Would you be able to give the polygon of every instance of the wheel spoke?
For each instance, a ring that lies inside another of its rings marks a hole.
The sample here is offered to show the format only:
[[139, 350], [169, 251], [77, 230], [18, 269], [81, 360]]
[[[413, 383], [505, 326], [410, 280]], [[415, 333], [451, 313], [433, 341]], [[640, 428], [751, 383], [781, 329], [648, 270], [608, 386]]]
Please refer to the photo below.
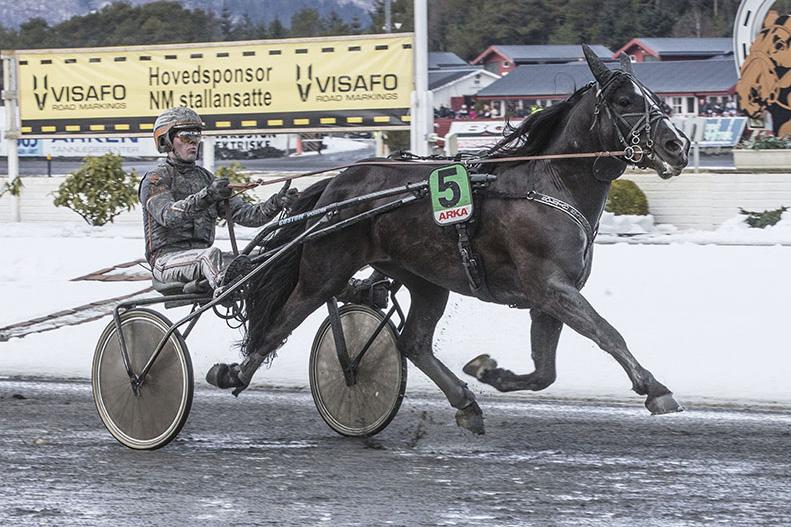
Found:
[[[376, 433], [386, 426], [398, 410], [404, 390], [403, 359], [398, 351], [396, 337], [391, 326], [385, 326], [381, 331], [358, 366], [356, 373], [356, 383], [352, 386], [347, 386], [336, 355], [333, 336], [327, 319], [318, 333], [311, 354], [311, 387], [316, 404], [322, 417], [335, 431], [345, 435], [367, 435]], [[344, 306], [340, 313], [350, 357], [357, 357], [370, 336], [382, 320], [381, 314], [363, 306]]]
[[[191, 363], [184, 342], [177, 333], [170, 337], [140, 388], [140, 395], [134, 394], [120, 355], [120, 349], [112, 322], [97, 347], [93, 372], [94, 396], [97, 400], [100, 416], [111, 433], [117, 440], [128, 447], [149, 449], [161, 447], [173, 439], [186, 421], [190, 408], [192, 388], [192, 376]], [[122, 325], [133, 370], [140, 371], [171, 324], [164, 316], [147, 309], [132, 309], [122, 314]]]

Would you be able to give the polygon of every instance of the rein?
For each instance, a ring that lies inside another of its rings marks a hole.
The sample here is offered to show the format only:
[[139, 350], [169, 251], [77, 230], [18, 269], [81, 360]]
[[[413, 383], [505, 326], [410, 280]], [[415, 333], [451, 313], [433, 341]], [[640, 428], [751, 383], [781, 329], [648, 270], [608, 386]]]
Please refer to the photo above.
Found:
[[394, 160], [372, 161], [362, 161], [309, 172], [291, 176], [287, 176], [266, 180], [262, 178], [243, 184], [231, 184], [230, 187], [238, 191], [234, 196], [257, 187], [280, 183], [297, 179], [358, 166], [408, 165], [412, 166], [419, 165], [446, 165], [450, 163], [462, 163], [466, 165], [504, 163], [523, 161], [561, 159], [594, 158], [620, 157], [629, 154], [629, 149], [619, 151], [608, 151], [573, 153], [551, 154], [524, 156], [516, 156], [495, 158], [475, 157], [462, 160], [453, 158], [443, 159], [434, 159], [416, 158], [406, 161]]

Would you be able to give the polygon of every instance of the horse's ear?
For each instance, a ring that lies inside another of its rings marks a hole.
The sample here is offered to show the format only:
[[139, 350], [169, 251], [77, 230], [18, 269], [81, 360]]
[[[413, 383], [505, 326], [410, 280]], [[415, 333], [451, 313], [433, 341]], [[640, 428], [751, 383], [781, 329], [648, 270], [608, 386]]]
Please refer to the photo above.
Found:
[[633, 74], [633, 69], [631, 60], [626, 53], [622, 53], [619, 57], [620, 66], [623, 71], [629, 74]]
[[583, 52], [590, 69], [594, 77], [600, 86], [604, 86], [610, 78], [612, 73], [604, 64], [587, 44], [582, 44]]

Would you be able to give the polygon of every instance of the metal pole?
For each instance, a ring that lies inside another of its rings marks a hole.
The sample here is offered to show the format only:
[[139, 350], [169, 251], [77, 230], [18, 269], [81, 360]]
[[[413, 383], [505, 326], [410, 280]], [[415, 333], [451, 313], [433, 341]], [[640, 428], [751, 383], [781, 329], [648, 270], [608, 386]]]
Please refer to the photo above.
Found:
[[700, 172], [699, 171], [700, 165], [700, 144], [697, 142], [695, 142], [693, 148], [694, 171], [696, 173]]
[[389, 34], [392, 30], [391, 2], [392, 0], [384, 0], [384, 8], [385, 20], [384, 31]]
[[202, 164], [205, 169], [213, 173], [215, 169], [215, 138], [212, 136], [206, 136], [203, 141], [203, 157]]
[[412, 117], [415, 123], [412, 133], [413, 152], [419, 155], [424, 156], [429, 154], [428, 135], [433, 132], [433, 110], [430, 104], [428, 92], [428, 61], [427, 12], [427, 0], [414, 0], [415, 51], [415, 98], [412, 110]]
[[386, 144], [385, 144], [382, 131], [376, 131], [373, 133], [375, 141], [375, 157], [385, 157], [390, 153], [386, 151]]
[[[3, 97], [6, 109], [5, 137], [7, 145], [8, 184], [13, 184], [19, 176], [18, 144], [19, 132], [17, 113], [17, 94], [16, 57], [9, 57], [3, 57], [4, 65], [4, 84]], [[19, 196], [11, 196], [12, 216], [15, 222], [21, 222]]]

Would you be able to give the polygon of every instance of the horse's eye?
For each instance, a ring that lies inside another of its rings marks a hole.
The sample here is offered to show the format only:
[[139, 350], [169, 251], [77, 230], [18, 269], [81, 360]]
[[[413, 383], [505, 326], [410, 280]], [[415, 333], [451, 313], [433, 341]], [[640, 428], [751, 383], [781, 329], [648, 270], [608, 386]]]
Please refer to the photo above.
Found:
[[617, 102], [620, 106], [625, 107], [630, 106], [631, 102], [629, 98], [624, 96], [624, 97], [619, 98]]

